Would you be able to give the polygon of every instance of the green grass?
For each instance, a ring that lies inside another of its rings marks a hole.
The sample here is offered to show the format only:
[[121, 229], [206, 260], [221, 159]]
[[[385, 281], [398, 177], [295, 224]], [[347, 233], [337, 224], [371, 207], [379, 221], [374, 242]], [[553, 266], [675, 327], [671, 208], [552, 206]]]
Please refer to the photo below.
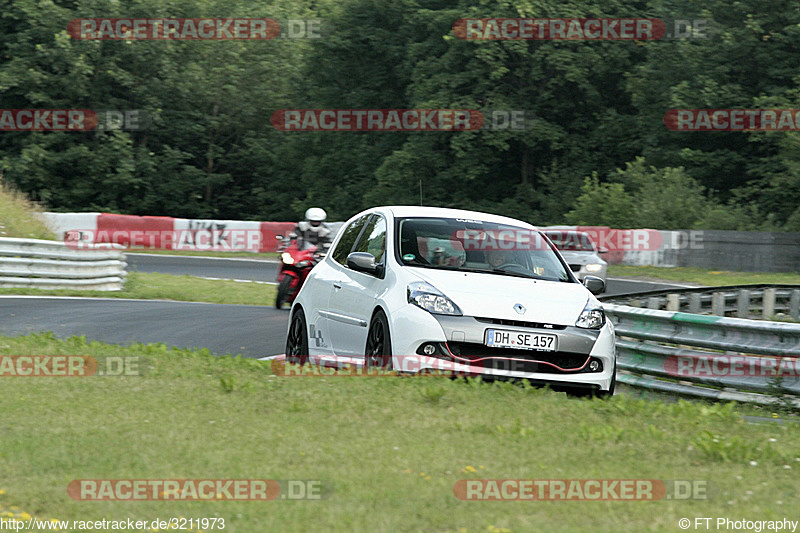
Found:
[[[0, 449], [0, 506], [48, 520], [117, 519], [152, 520], [157, 517], [223, 517], [228, 531], [436, 531], [440, 532], [535, 531], [676, 531], [679, 518], [696, 516], [759, 519], [791, 517], [800, 491], [796, 472], [800, 465], [800, 424], [746, 424], [739, 415], [756, 411], [731, 404], [665, 403], [618, 396], [606, 402], [569, 399], [563, 394], [506, 384], [492, 385], [435, 378], [296, 378], [271, 376], [269, 364], [153, 345], [111, 346], [78, 338], [57, 341], [52, 335], [0, 339], [0, 354], [143, 355], [153, 368], [143, 377], [41, 378], [2, 378], [3, 443]], [[87, 502], [71, 500], [65, 489], [72, 479], [238, 478], [323, 480], [333, 491], [324, 501], [218, 502], [127, 501]], [[480, 478], [535, 479], [665, 479], [708, 480], [714, 488], [711, 500], [638, 502], [465, 502], [454, 498], [453, 485], [457, 480]]]
[[608, 265], [608, 277], [624, 277], [658, 279], [662, 280], [690, 282], [710, 286], [749, 284], [800, 284], [800, 272], [782, 273], [715, 271], [700, 268], [615, 265]]
[[17, 289], [0, 289], [0, 294], [23, 295], [41, 295], [144, 299], [152, 299], [250, 305], [274, 305], [276, 293], [276, 286], [271, 284], [239, 282], [227, 280], [209, 280], [186, 275], [182, 276], [154, 273], [129, 272], [122, 291], [54, 290], [21, 288]]
[[55, 236], [35, 214], [42, 210], [22, 194], [7, 187], [0, 182], [0, 237], [27, 238], [53, 240]]

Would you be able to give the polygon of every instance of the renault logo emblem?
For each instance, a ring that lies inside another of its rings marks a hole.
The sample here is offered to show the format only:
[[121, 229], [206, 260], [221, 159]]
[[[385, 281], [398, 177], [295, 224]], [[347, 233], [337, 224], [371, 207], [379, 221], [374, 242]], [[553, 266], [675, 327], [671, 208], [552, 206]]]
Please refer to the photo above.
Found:
[[514, 310], [519, 314], [523, 314], [526, 312], [526, 308], [521, 304], [518, 303], [513, 306]]

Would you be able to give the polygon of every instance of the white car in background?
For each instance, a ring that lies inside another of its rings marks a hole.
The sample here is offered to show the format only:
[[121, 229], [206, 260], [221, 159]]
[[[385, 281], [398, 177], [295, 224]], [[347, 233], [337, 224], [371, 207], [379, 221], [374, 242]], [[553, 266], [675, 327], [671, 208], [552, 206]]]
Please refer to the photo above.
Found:
[[339, 233], [326, 257], [314, 267], [292, 306], [286, 346], [286, 362], [323, 364], [327, 361], [393, 368], [402, 372], [446, 368], [491, 379], [521, 378], [579, 395], [611, 396], [615, 387], [616, 356], [614, 330], [594, 294], [604, 290], [604, 281], [588, 275], [581, 284], [551, 243], [534, 227], [519, 220], [477, 212], [427, 207], [399, 206], [371, 208], [349, 219]]
[[544, 232], [560, 252], [572, 271], [577, 276], [579, 280], [583, 280], [587, 275], [596, 276], [607, 282], [607, 262], [599, 256], [606, 250], [599, 250], [588, 233], [571, 230], [557, 230], [545, 229]]

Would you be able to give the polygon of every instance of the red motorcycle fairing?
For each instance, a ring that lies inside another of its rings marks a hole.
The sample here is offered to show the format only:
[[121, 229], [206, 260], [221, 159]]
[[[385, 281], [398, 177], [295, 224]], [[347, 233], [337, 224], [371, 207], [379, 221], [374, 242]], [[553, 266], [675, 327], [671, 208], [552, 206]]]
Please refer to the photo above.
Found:
[[284, 303], [292, 303], [299, 292], [307, 276], [317, 261], [317, 247], [312, 245], [302, 249], [298, 248], [298, 242], [295, 238], [281, 252], [281, 265], [278, 275], [278, 289], [276, 299], [276, 306], [279, 310]]

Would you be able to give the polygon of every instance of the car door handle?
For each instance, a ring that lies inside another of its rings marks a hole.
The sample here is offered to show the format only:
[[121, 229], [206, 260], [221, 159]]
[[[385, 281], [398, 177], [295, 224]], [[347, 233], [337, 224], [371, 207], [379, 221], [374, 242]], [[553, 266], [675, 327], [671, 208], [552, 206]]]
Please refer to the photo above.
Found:
[[335, 282], [334, 281], [333, 286], [336, 289], [341, 289], [342, 287], [343, 286], [339, 283]]

